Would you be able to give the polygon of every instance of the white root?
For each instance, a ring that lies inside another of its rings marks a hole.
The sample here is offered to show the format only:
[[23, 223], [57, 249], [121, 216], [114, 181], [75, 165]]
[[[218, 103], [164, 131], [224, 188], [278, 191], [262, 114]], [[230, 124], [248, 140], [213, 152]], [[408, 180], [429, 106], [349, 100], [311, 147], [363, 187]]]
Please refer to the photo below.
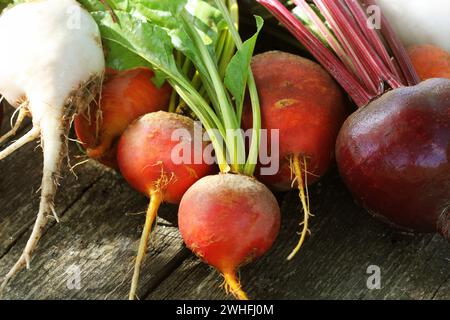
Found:
[[26, 117], [28, 113], [27, 109], [21, 106], [18, 115], [18, 117], [14, 125], [13, 125], [11, 130], [6, 133], [1, 137], [0, 138], [0, 146], [2, 145], [11, 138], [15, 136], [21, 125]]
[[[53, 204], [58, 182], [62, 160], [67, 153], [68, 131], [74, 114], [84, 111], [100, 90], [105, 64], [98, 27], [92, 17], [74, 0], [41, 0], [23, 3], [4, 11], [0, 17], [0, 42], [7, 45], [0, 53], [0, 92], [12, 106], [18, 107], [19, 102], [25, 102], [29, 113], [32, 117], [33, 127], [30, 131], [0, 153], [0, 161], [24, 145], [40, 137], [43, 150], [43, 172], [39, 210], [31, 235], [19, 259], [4, 278], [0, 288], [0, 294], [12, 278], [25, 267], [29, 268], [31, 256], [42, 236], [49, 217], [54, 216], [59, 221]], [[11, 132], [0, 139], [5, 140], [15, 134], [24, 116], [21, 110], [16, 124]]]
[[0, 152], [0, 160], [4, 159], [26, 144], [35, 140], [39, 138], [40, 132], [39, 127], [35, 126], [28, 132], [9, 146]]
[[42, 235], [50, 215], [54, 215], [54, 208], [53, 203], [56, 190], [56, 185], [55, 180], [58, 178], [61, 161], [64, 155], [61, 150], [65, 150], [62, 138], [64, 135], [64, 129], [65, 123], [61, 121], [61, 117], [55, 119], [49, 118], [43, 118], [42, 123], [41, 136], [44, 158], [43, 175], [41, 189], [41, 196], [38, 215], [31, 234], [20, 258], [3, 279], [3, 282], [0, 288], [0, 293], [5, 288], [9, 280], [22, 269], [26, 266], [28, 270], [30, 267], [30, 263], [31, 255], [38, 243]]

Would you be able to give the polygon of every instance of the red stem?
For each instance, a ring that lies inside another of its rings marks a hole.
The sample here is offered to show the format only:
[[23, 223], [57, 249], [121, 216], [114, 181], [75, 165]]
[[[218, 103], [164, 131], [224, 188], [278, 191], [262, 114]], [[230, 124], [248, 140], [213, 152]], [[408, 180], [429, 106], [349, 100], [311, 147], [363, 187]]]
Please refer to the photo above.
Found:
[[382, 41], [381, 40], [379, 35], [375, 29], [369, 28], [366, 22], [367, 20], [367, 16], [363, 9], [357, 0], [344, 0], [344, 1], [351, 12], [356, 19], [356, 21], [363, 33], [366, 37], [367, 41], [372, 45], [373, 49], [377, 52], [379, 56], [383, 61], [385, 65], [389, 67], [389, 70], [400, 79], [401, 79], [403, 75], [399, 73], [397, 67], [391, 58]]
[[[335, 19], [337, 24], [337, 29], [342, 33], [345, 40], [353, 49], [360, 58], [364, 66], [375, 85], [377, 95], [383, 94], [384, 90], [383, 82], [386, 81], [393, 88], [397, 88], [403, 86], [400, 80], [394, 76], [390, 70], [385, 65], [374, 49], [370, 44], [363, 33], [359, 28], [356, 19], [359, 17], [354, 17], [345, 5], [341, 1], [331, 0], [313, 0], [317, 3], [322, 3], [323, 7], [325, 7]], [[359, 24], [366, 24], [367, 18], [364, 14]], [[372, 87], [367, 89], [373, 90]]]
[[286, 8], [277, 0], [256, 0], [261, 4], [277, 18], [306, 48], [339, 83], [353, 99], [355, 103], [359, 106], [365, 105], [372, 100], [375, 96], [368, 93], [364, 87], [362, 87], [355, 75], [351, 73], [337, 57], [319, 40]]
[[[421, 81], [417, 73], [405, 48], [389, 22], [386, 18], [385, 15], [381, 14], [381, 33], [391, 49], [399, 65], [408, 84], [408, 85], [412, 86], [417, 84]], [[373, 5], [378, 6], [375, 0], [361, 0], [366, 6]]]
[[329, 30], [325, 24], [319, 17], [316, 13], [305, 0], [294, 0], [295, 5], [302, 10], [303, 10], [308, 17], [314, 24], [318, 29], [322, 36], [327, 42], [334, 51], [335, 53], [347, 67], [349, 69], [355, 73], [354, 67], [351, 61], [342, 47], [335, 37]]
[[314, 0], [314, 2], [330, 25], [335, 34], [347, 53], [352, 62], [355, 66], [356, 70], [356, 73], [362, 81], [366, 88], [369, 93], [373, 95], [378, 95], [378, 90], [377, 85], [378, 79], [371, 77], [371, 74], [366, 70], [366, 66], [360, 58], [360, 56], [349, 41], [349, 37], [346, 37], [344, 30], [341, 26], [343, 21], [347, 19], [338, 14], [338, 10], [335, 8], [333, 2], [330, 7], [326, 1], [318, 0]]

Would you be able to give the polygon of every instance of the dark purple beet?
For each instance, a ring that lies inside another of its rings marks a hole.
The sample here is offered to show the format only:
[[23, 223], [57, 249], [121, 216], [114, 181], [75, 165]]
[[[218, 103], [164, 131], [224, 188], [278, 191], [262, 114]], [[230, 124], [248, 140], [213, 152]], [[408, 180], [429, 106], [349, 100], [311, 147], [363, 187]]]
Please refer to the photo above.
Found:
[[348, 118], [341, 130], [337, 142], [336, 153], [340, 173], [353, 195], [371, 214], [396, 227], [412, 231], [427, 232], [439, 232], [450, 241], [450, 79], [431, 79], [412, 87], [403, 87], [384, 94], [381, 98], [360, 109]]

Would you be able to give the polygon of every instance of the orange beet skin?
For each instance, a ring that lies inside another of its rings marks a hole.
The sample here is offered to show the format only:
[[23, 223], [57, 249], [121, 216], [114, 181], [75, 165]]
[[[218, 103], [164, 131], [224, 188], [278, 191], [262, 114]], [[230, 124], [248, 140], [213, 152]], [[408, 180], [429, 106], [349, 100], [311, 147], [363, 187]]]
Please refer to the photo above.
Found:
[[[191, 163], [174, 163], [172, 156], [172, 151], [181, 142], [176, 139], [172, 139], [172, 133], [176, 130], [182, 129], [190, 133], [193, 138], [194, 131], [194, 120], [177, 114], [160, 111], [145, 115], [130, 125], [120, 138], [118, 146], [117, 159], [121, 173], [130, 185], [137, 190], [148, 196], [153, 191], [161, 191], [163, 195], [163, 200], [170, 203], [178, 203], [186, 190], [201, 177], [214, 172], [214, 167], [203, 162], [198, 164]], [[202, 153], [207, 143], [196, 145], [190, 139], [185, 139], [182, 143], [191, 152], [192, 158], [196, 151]]]
[[179, 207], [179, 226], [181, 234], [187, 246], [198, 256], [224, 274], [235, 274], [238, 267], [249, 262], [262, 255], [270, 249], [279, 231], [280, 223], [280, 212], [278, 204], [272, 193], [262, 184], [253, 178], [241, 175], [227, 174], [208, 176], [196, 182], [184, 195]]
[[164, 110], [168, 108], [169, 101], [172, 90], [170, 86], [166, 83], [161, 88], [157, 88], [152, 81], [154, 75], [153, 71], [147, 68], [141, 67], [121, 72], [117, 72], [112, 70], [108, 71], [107, 78], [102, 88], [100, 103], [100, 114], [98, 104], [93, 103], [90, 107], [90, 117], [83, 114], [76, 117], [74, 123], [77, 136], [85, 148], [88, 156], [97, 160], [110, 167], [117, 168], [116, 157], [116, 144], [118, 139], [130, 123], [139, 117], [147, 113]]
[[[334, 148], [337, 135], [341, 126], [347, 115], [347, 102], [345, 96], [337, 84], [327, 72], [318, 64], [302, 57], [284, 52], [272, 51], [253, 57], [252, 68], [255, 78], [261, 103], [262, 123], [262, 129], [279, 129], [280, 171], [275, 175], [260, 176], [261, 181], [279, 190], [287, 190], [291, 188], [292, 180], [291, 170], [289, 166], [289, 157], [296, 154], [307, 159], [308, 170], [308, 182], [313, 183], [325, 173], [334, 159]], [[251, 109], [248, 102], [244, 111], [243, 122], [245, 128], [250, 128], [252, 124]]]
[[408, 53], [410, 57], [414, 67], [422, 80], [425, 80], [433, 78], [445, 78], [450, 79], [450, 54], [444, 50], [438, 47], [428, 44], [418, 45], [408, 48]]

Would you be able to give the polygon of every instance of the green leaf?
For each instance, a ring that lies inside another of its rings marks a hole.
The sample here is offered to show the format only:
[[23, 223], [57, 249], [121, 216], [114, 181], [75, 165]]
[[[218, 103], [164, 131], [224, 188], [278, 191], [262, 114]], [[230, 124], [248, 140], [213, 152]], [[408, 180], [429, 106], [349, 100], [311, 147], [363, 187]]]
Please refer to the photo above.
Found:
[[170, 29], [174, 29], [179, 27], [179, 20], [178, 16], [185, 6], [187, 0], [173, 0], [169, 1], [153, 0], [135, 0], [133, 3], [133, 11], [138, 13], [142, 15], [150, 22], [158, 25], [162, 27]]
[[130, 0], [105, 0], [107, 7], [99, 0], [76, 0], [90, 12], [107, 11], [113, 9], [111, 10], [116, 10], [129, 11], [131, 7], [130, 2]]
[[216, 8], [210, 4], [205, 1], [189, 0], [187, 3], [186, 8], [187, 12], [189, 12], [192, 18], [192, 22], [200, 33], [205, 44], [214, 48], [215, 44], [218, 40], [221, 31], [225, 30], [227, 27], [226, 22], [223, 17], [220, 11]]
[[175, 16], [181, 12], [184, 7], [186, 6], [187, 0], [133, 0], [132, 2], [134, 7], [143, 6], [153, 11], [168, 12]]
[[[143, 58], [117, 43], [116, 42], [104, 39], [103, 44], [106, 49], [106, 62], [107, 66], [115, 70], [121, 71], [130, 69], [138, 67], [146, 67], [153, 70], [153, 66]], [[153, 83], [158, 87], [161, 87], [165, 82], [165, 77], [162, 73], [157, 71], [152, 79]]]
[[242, 106], [246, 89], [250, 66], [251, 61], [259, 33], [263, 26], [264, 21], [261, 17], [255, 16], [257, 27], [257, 31], [253, 36], [243, 43], [242, 47], [238, 50], [228, 65], [225, 76], [225, 84], [227, 88], [233, 96], [238, 107]]
[[130, 0], [106, 0], [106, 1], [113, 9], [118, 10], [128, 11], [130, 8]]
[[111, 42], [114, 42], [127, 50], [152, 64], [154, 68], [170, 74], [178, 72], [173, 53], [173, 48], [171, 40], [166, 31], [157, 25], [149, 23], [145, 18], [122, 11], [115, 10], [115, 15], [118, 21], [116, 23], [109, 14], [105, 12], [96, 12], [91, 14], [98, 23], [103, 38]]
[[78, 1], [88, 12], [92, 12], [105, 11], [106, 9], [104, 5], [98, 0], [78, 0]]

